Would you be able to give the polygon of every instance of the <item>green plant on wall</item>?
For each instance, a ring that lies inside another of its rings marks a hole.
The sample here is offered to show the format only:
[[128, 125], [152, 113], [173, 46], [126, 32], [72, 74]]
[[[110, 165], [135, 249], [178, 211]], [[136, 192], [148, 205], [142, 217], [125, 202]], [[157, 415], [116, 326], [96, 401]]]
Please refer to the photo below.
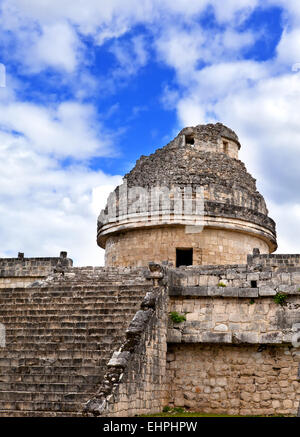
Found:
[[287, 295], [283, 293], [277, 292], [275, 296], [274, 295], [274, 299], [275, 303], [276, 303], [282, 306], [286, 303]]
[[224, 282], [220, 281], [218, 284], [218, 287], [226, 287], [226, 284]]
[[186, 316], [184, 315], [179, 314], [178, 312], [174, 311], [175, 312], [170, 312], [170, 316], [171, 320], [175, 323], [181, 323], [185, 321], [186, 321]]

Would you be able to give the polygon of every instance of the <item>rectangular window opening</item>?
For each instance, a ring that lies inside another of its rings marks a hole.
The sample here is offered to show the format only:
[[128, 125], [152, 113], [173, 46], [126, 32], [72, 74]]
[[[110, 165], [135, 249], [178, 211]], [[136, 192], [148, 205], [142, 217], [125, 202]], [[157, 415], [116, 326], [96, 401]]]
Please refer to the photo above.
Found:
[[188, 145], [194, 145], [194, 136], [192, 135], [185, 135], [185, 144]]
[[257, 281], [253, 280], [251, 282], [251, 288], [257, 288]]
[[193, 265], [193, 249], [191, 248], [184, 248], [182, 249], [176, 248], [176, 267]]

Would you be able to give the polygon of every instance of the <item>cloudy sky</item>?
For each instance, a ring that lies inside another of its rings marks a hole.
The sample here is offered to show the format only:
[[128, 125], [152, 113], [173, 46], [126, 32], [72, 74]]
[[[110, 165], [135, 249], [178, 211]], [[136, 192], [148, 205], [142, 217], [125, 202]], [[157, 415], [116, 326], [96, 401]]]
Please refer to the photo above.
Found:
[[96, 246], [96, 220], [109, 192], [121, 181], [121, 177], [132, 167], [141, 154], [146, 155], [169, 142], [183, 126], [220, 121], [236, 131], [243, 146], [240, 157], [257, 180], [258, 188], [265, 197], [271, 216], [277, 223], [279, 252], [300, 252], [300, 172], [298, 167], [300, 157], [300, 0], [108, 0], [0, 0], [0, 62], [5, 68], [5, 84], [0, 70], [0, 196], [0, 257], [16, 256], [18, 251], [25, 252], [25, 256], [57, 256], [61, 250], [67, 250], [76, 265], [102, 265], [104, 252]]

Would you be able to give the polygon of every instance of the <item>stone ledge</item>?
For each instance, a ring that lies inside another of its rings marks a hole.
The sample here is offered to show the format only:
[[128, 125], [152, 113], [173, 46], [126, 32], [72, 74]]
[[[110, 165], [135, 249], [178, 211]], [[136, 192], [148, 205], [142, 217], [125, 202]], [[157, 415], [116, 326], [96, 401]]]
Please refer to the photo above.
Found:
[[195, 297], [239, 297], [241, 298], [258, 297], [258, 288], [241, 288], [229, 287], [207, 286], [183, 287], [178, 286], [174, 286], [169, 288], [169, 295], [172, 297], [190, 297], [188, 296]]
[[273, 287], [266, 285], [258, 288], [240, 287], [230, 287], [208, 286], [171, 286], [169, 289], [169, 296], [174, 297], [225, 297], [253, 298], [275, 296], [278, 291], [284, 293], [288, 295], [300, 295], [299, 286], [293, 285], [281, 285], [278, 287]]
[[192, 331], [183, 333], [177, 329], [168, 329], [167, 342], [170, 343], [215, 343], [222, 344], [226, 343], [235, 344], [289, 344], [292, 340], [292, 333], [286, 333], [284, 334], [280, 331], [276, 331], [268, 333], [263, 333], [261, 334], [253, 332], [210, 332], [212, 331], [204, 332], [199, 332], [197, 333]]

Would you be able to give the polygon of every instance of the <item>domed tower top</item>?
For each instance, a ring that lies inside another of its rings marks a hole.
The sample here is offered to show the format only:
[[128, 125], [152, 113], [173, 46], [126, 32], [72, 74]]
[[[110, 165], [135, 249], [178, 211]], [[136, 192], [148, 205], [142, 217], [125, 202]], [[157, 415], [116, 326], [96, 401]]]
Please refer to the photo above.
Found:
[[195, 127], [186, 127], [180, 132], [177, 138], [183, 147], [187, 145], [193, 147], [197, 150], [208, 152], [224, 153], [233, 158], [238, 159], [238, 152], [241, 146], [238, 137], [234, 131], [225, 126], [221, 123], [215, 123], [217, 124], [198, 125]]
[[[124, 183], [111, 194], [107, 209], [100, 214], [98, 221], [98, 244], [106, 250], [106, 265], [145, 265], [150, 261], [169, 261], [177, 265], [186, 264], [230, 264], [245, 263], [248, 254], [256, 247], [263, 253], [272, 253], [277, 247], [274, 221], [268, 217], [268, 212], [264, 199], [256, 188], [256, 181], [247, 171], [244, 164], [238, 158], [238, 152], [241, 146], [238, 137], [232, 130], [220, 123], [185, 127], [175, 139], [165, 146], [149, 156], [141, 156], [132, 171], [124, 176]], [[200, 222], [202, 226], [191, 229], [189, 225]], [[198, 204], [202, 195], [202, 208]]]

